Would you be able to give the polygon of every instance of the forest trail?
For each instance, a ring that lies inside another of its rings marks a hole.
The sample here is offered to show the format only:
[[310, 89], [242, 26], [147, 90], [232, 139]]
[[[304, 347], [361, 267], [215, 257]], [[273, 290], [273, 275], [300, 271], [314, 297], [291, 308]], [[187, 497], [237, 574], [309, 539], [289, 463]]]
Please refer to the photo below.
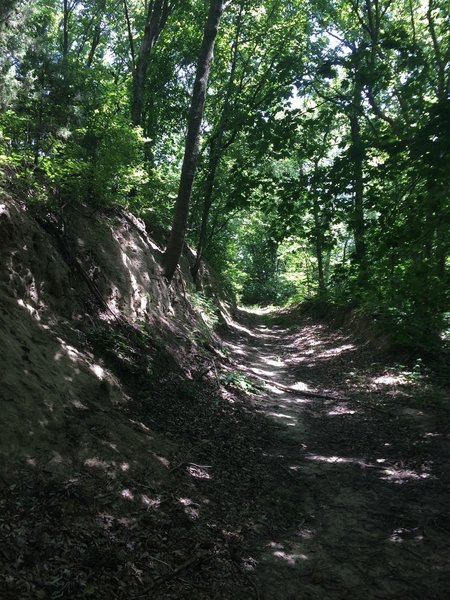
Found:
[[[281, 471], [287, 475], [298, 499], [290, 516], [291, 527], [282, 535], [274, 531], [273, 540], [265, 544], [257, 571], [261, 597], [270, 600], [365, 598], [414, 599], [445, 599], [450, 588], [450, 566], [448, 508], [450, 504], [448, 467], [450, 454], [448, 424], [442, 423], [431, 404], [425, 409], [413, 385], [394, 366], [394, 360], [389, 367], [370, 349], [339, 331], [305, 317], [295, 327], [281, 314], [243, 312], [226, 344], [235, 367], [250, 381], [265, 382], [265, 387], [249, 395], [249, 404], [277, 424], [276, 440], [270, 451], [277, 458]], [[425, 387], [421, 394], [433, 394], [433, 390]]]

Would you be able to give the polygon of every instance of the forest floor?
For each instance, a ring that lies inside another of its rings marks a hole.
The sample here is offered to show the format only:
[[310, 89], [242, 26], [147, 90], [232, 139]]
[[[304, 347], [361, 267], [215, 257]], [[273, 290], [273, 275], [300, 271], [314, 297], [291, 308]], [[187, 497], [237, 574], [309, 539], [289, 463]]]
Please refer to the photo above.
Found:
[[373, 599], [408, 600], [447, 599], [450, 586], [450, 437], [448, 401], [444, 385], [419, 366], [398, 365], [399, 357], [383, 355], [342, 331], [305, 315], [241, 311], [214, 349], [195, 345], [187, 377], [159, 342], [135, 327], [127, 329], [124, 324], [92, 327], [83, 342], [118, 377], [130, 396], [127, 404], [103, 404], [100, 398], [68, 407], [51, 446], [39, 449], [0, 478], [0, 596], [2, 600], [71, 599], [258, 600]]
[[247, 377], [264, 381], [264, 389], [248, 398], [254, 408], [279, 424], [278, 441], [270, 449], [298, 495], [291, 518], [291, 526], [284, 534], [276, 533], [264, 549], [256, 570], [262, 598], [275, 600], [363, 598], [426, 599], [448, 598], [450, 587], [450, 415], [445, 391], [430, 375], [426, 376], [420, 362], [408, 370], [395, 356], [382, 355], [347, 333], [305, 316], [260, 311], [243, 313], [227, 345], [233, 360]]

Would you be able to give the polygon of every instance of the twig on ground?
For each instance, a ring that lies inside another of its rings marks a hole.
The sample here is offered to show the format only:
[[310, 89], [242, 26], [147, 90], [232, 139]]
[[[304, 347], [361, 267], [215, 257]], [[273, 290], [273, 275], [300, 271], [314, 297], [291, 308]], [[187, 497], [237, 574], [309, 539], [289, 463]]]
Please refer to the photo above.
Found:
[[151, 586], [146, 589], [143, 593], [130, 597], [130, 600], [137, 600], [141, 598], [151, 597], [150, 596], [151, 591], [157, 586], [164, 582], [169, 580], [177, 576], [181, 572], [195, 565], [209, 557], [210, 559], [210, 552], [204, 551], [196, 554], [192, 557], [177, 567], [171, 570], [171, 572], [156, 578]]
[[196, 463], [185, 461], [183, 461], [171, 469], [170, 470], [171, 473], [176, 471], [186, 466], [191, 466], [191, 467], [203, 469], [212, 468], [212, 465], [200, 465]]

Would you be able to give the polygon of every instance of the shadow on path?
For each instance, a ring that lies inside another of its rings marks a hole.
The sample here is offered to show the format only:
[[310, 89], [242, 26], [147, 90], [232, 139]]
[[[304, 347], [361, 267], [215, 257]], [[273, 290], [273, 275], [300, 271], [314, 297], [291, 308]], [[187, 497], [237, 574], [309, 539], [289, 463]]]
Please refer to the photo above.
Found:
[[430, 410], [425, 411], [414, 399], [414, 391], [404, 377], [385, 364], [370, 350], [342, 333], [306, 319], [294, 326], [277, 322], [276, 314], [242, 312], [239, 323], [232, 324], [232, 333], [225, 342], [233, 367], [262, 388], [256, 393], [248, 394], [248, 403], [278, 424], [272, 452], [298, 492], [298, 504], [293, 509], [291, 530], [265, 544], [257, 571], [262, 597], [271, 600], [340, 598], [442, 599], [450, 597], [449, 437]]

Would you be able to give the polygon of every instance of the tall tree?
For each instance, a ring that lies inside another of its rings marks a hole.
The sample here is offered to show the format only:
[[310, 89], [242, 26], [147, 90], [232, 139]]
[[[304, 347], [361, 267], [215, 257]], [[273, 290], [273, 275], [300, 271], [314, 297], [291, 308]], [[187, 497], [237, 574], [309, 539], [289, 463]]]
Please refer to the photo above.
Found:
[[198, 61], [189, 114], [185, 148], [178, 193], [174, 211], [171, 231], [164, 257], [164, 270], [165, 276], [169, 282], [172, 280], [180, 258], [184, 242], [188, 218], [190, 202], [197, 164], [200, 134], [209, 75], [213, 54], [214, 46], [218, 31], [220, 21], [224, 8], [225, 0], [211, 0]]
[[[224, 68], [215, 70], [215, 79], [212, 83], [217, 99], [214, 113], [206, 116], [212, 128], [207, 145], [207, 163], [204, 176], [201, 217], [197, 242], [197, 255], [190, 272], [196, 277], [203, 255], [211, 241], [214, 230], [209, 224], [211, 213], [224, 211], [214, 205], [221, 200], [217, 190], [220, 186], [220, 166], [235, 145], [250, 130], [258, 129], [258, 116], [265, 115], [266, 122], [270, 118], [270, 123], [282, 106], [282, 99], [288, 98], [302, 60], [300, 49], [305, 38], [305, 11], [300, 3], [286, 5], [276, 0], [266, 0], [262, 3], [251, 0], [242, 0], [236, 6], [234, 16], [230, 10], [233, 25], [225, 49], [230, 48], [230, 57], [224, 63]], [[259, 138], [256, 132], [255, 141]]]
[[133, 37], [131, 31], [129, 14], [127, 0], [124, 0], [124, 8], [130, 42], [130, 49], [132, 57], [133, 69], [131, 109], [132, 121], [134, 125], [141, 125], [145, 94], [145, 87], [147, 74], [151, 52], [161, 33], [173, 8], [173, 3], [168, 0], [156, 0], [149, 2], [145, 25], [138, 56], [135, 62]]
[[[214, 185], [219, 165], [222, 152], [224, 148], [224, 137], [226, 129], [228, 125], [230, 108], [230, 101], [233, 91], [237, 62], [239, 41], [241, 30], [243, 7], [244, 3], [241, 1], [237, 18], [236, 29], [232, 46], [230, 72], [225, 91], [225, 95], [220, 114], [219, 121], [217, 127], [213, 132], [209, 141], [209, 154], [208, 169], [206, 177], [201, 221], [195, 261], [190, 270], [195, 281], [196, 279], [207, 240], [207, 230], [209, 215], [214, 199]], [[228, 147], [231, 144], [237, 133], [235, 129], [227, 142]]]

